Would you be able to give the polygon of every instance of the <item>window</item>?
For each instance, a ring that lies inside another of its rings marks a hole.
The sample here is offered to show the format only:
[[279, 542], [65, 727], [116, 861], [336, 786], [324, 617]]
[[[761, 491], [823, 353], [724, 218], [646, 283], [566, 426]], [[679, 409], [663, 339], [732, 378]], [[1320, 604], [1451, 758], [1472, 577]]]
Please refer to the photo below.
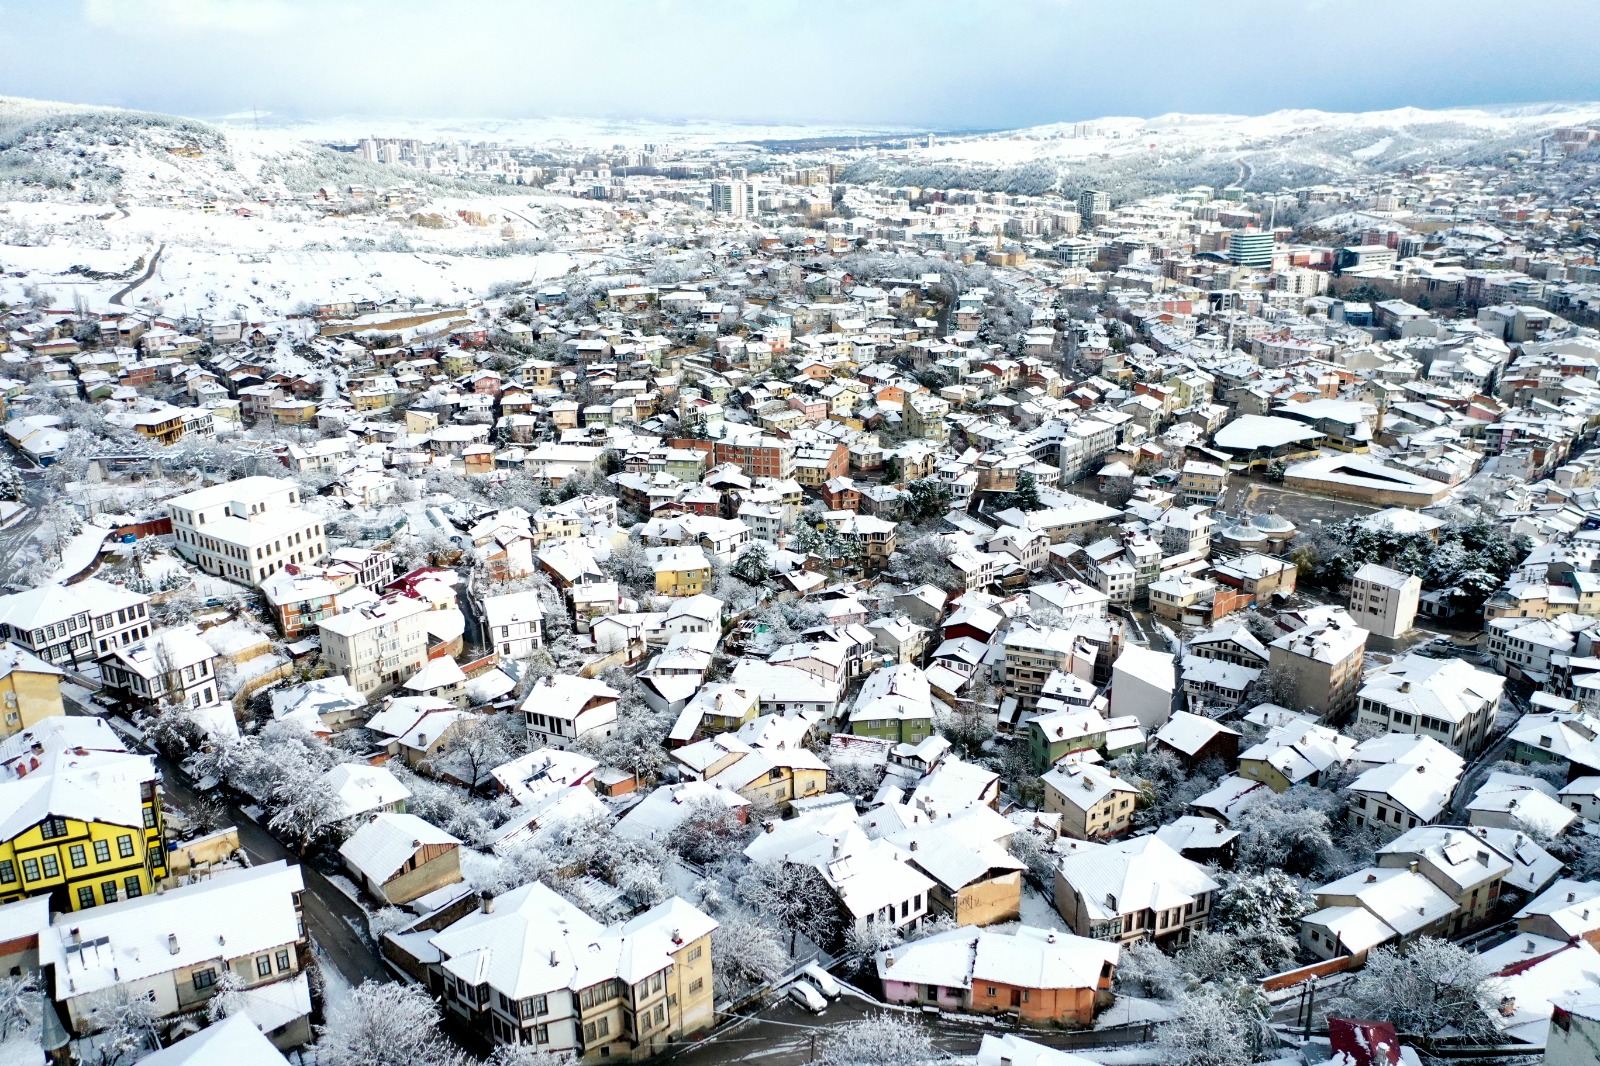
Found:
[[109, 903], [115, 902], [118, 898], [118, 887], [116, 881], [106, 881], [101, 884], [101, 892], [104, 902]]
[[50, 878], [59, 876], [60, 870], [58, 859], [56, 854], [48, 853], [41, 856], [41, 861], [42, 867], [45, 877]]
[[273, 971], [272, 958], [268, 955], [264, 954], [256, 958], [256, 970], [258, 977], [266, 977], [271, 975]]
[[290, 967], [290, 954], [288, 949], [280, 950], [276, 953], [276, 967], [279, 972], [287, 971]]
[[93, 890], [92, 886], [83, 886], [78, 888], [77, 893], [79, 909], [88, 908], [95, 905]]
[[41, 835], [46, 840], [59, 838], [67, 835], [68, 831], [66, 821], [59, 817], [50, 817], [41, 824]]
[[25, 881], [37, 881], [40, 877], [38, 861], [34, 859], [31, 858], [23, 860], [22, 864], [24, 877]]
[[696, 978], [689, 984], [689, 993], [694, 994], [699, 993], [703, 986], [703, 978]]
[[110, 853], [109, 842], [104, 840], [97, 840], [93, 843], [95, 859], [96, 863], [104, 863], [110, 861]]
[[128, 898], [136, 898], [142, 895], [142, 887], [138, 875], [130, 875], [124, 878], [124, 885]]
[[197, 991], [203, 990], [215, 986], [217, 975], [215, 968], [208, 968], [203, 970], [195, 972], [192, 977], [193, 988]]
[[698, 961], [702, 954], [702, 948], [697, 945], [690, 950], [686, 956], [686, 963], [692, 963]]
[[549, 1043], [549, 1038], [548, 1025], [541, 1024], [536, 1026], [534, 1031], [536, 1043]]
[[81, 868], [87, 865], [87, 856], [85, 847], [81, 844], [74, 844], [69, 849], [69, 857], [70, 863], [73, 868]]
[[16, 882], [16, 874], [15, 865], [12, 860], [0, 860], [0, 882], [9, 884]]

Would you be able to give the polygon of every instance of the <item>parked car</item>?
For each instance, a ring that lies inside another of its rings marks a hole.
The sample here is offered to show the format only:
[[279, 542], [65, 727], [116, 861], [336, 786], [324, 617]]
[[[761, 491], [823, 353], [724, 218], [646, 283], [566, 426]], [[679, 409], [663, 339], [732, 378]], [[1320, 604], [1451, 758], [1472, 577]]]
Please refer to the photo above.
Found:
[[818, 989], [827, 999], [835, 999], [842, 995], [843, 989], [839, 982], [829, 973], [817, 964], [813, 963], [804, 967], [802, 971], [806, 979]]
[[796, 980], [789, 986], [788, 995], [796, 1004], [814, 1013], [821, 1013], [827, 1009], [827, 1001], [817, 989], [810, 983], [804, 980]]

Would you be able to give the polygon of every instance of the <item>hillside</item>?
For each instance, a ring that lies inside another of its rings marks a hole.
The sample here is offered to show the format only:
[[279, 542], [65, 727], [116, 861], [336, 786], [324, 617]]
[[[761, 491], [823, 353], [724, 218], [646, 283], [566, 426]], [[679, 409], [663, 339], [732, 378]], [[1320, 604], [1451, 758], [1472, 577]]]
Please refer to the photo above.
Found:
[[[56, 199], [96, 203], [157, 200], [183, 194], [253, 200], [267, 194], [306, 195], [322, 185], [390, 186], [400, 181], [395, 171], [320, 146], [269, 139], [191, 119], [142, 112], [0, 97], [0, 200]], [[402, 180], [439, 195], [482, 194], [493, 191], [408, 170]]]
[[941, 186], [959, 186], [1029, 193], [1097, 187], [1114, 191], [1120, 197], [1133, 197], [1199, 184], [1223, 185], [1237, 183], [1259, 190], [1327, 182], [1424, 163], [1467, 164], [1503, 159], [1510, 150], [1536, 150], [1540, 139], [1557, 126], [1600, 120], [1600, 104], [1549, 104], [1502, 108], [1431, 110], [1408, 108], [1359, 114], [1290, 109], [1260, 116], [1170, 114], [1151, 118], [1109, 117], [1082, 123], [1061, 123], [975, 137], [942, 139], [938, 144], [856, 164], [850, 176], [858, 180]]

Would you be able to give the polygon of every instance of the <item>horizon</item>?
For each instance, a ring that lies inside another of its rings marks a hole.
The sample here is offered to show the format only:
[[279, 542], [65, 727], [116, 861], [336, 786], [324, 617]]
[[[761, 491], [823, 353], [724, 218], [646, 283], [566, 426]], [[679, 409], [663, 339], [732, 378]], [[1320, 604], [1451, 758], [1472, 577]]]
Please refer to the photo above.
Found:
[[[1600, 9], [1531, 0], [1508, 25], [1502, 7], [1478, 0], [1412, 3], [1234, 0], [1193, 9], [1174, 0], [1153, 0], [1136, 11], [1079, 0], [1016, 0], [997, 13], [995, 6], [886, 0], [862, 9], [834, 0], [779, 0], [756, 7], [731, 0], [577, 3], [572, 0], [465, 0], [443, 10], [422, 0], [82, 0], [76, 3], [0, 0], [14, 47], [0, 78], [0, 94], [38, 100], [82, 99], [110, 106], [208, 119], [259, 112], [287, 122], [585, 120], [986, 132], [1057, 123], [1184, 114], [1258, 116], [1288, 109], [1354, 113], [1400, 109], [1499, 108], [1600, 99], [1600, 73], [1585, 63], [1552, 64], [1546, 26], [1557, 24], [1574, 55], [1600, 44]], [[1397, 57], [1376, 42], [1431, 39], [1427, 55]], [[183, 58], [150, 77], [152, 47], [167, 49]], [[453, 48], [432, 47], [434, 23], [457, 33]], [[71, 41], [77, 63], [60, 63], [61, 41]], [[1307, 58], [1299, 41], [1315, 41], [1318, 58]]]

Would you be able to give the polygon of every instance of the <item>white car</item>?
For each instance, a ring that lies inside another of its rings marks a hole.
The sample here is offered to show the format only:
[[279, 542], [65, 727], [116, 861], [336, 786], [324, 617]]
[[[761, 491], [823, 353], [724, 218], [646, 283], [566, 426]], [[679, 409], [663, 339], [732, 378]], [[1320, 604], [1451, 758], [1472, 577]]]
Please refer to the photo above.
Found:
[[826, 1010], [828, 1004], [826, 1000], [813, 985], [804, 980], [796, 980], [789, 986], [788, 993], [789, 997], [799, 1005], [813, 1013], [821, 1013]]
[[813, 963], [803, 967], [802, 974], [828, 999], [836, 999], [841, 996], [843, 991], [842, 987], [834, 977], [819, 965]]

